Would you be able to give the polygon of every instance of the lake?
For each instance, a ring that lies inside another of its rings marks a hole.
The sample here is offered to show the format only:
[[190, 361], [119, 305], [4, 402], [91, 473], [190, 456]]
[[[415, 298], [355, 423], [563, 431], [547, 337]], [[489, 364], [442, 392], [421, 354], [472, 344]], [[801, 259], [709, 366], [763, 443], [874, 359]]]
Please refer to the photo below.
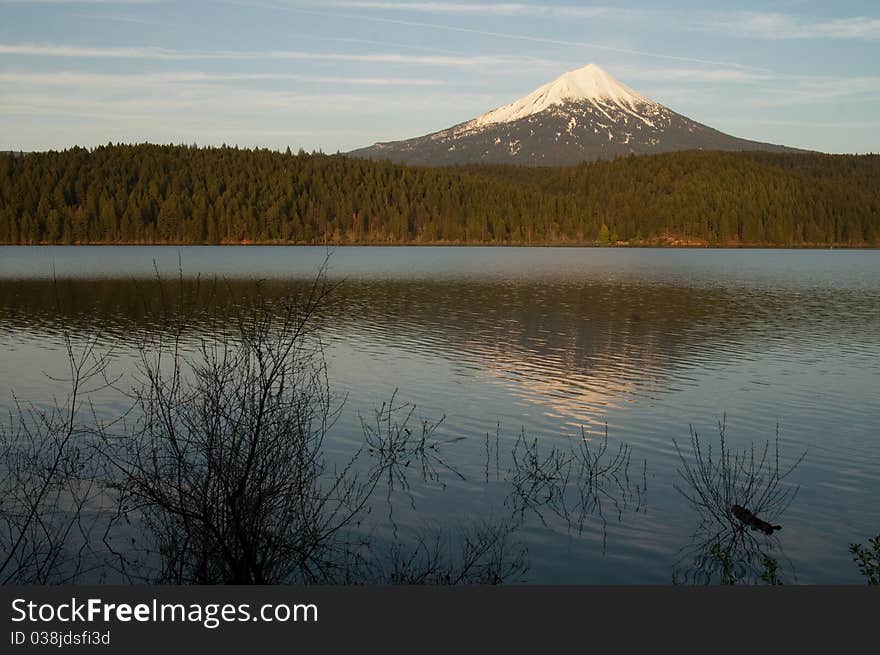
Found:
[[[414, 416], [438, 422], [444, 457], [457, 473], [413, 486], [418, 508], [395, 508], [395, 526], [404, 529], [454, 529], [511, 511], [497, 461], [524, 442], [563, 449], [582, 439], [630, 449], [629, 471], [603, 491], [605, 505], [574, 525], [553, 512], [528, 512], [515, 537], [529, 552], [525, 582], [557, 584], [671, 583], [702, 519], [682, 494], [681, 462], [675, 442], [689, 457], [691, 427], [707, 443], [718, 443], [718, 423], [724, 420], [727, 442], [737, 449], [778, 439], [783, 465], [805, 457], [784, 483], [800, 487], [770, 543], [785, 583], [863, 583], [847, 547], [880, 533], [880, 255], [878, 251], [422, 247], [107, 247], [0, 247], [0, 409], [11, 409], [13, 396], [42, 405], [63, 394], [64, 349], [61, 334], [68, 331], [76, 343], [99, 331], [116, 373], [130, 376], [137, 358], [137, 335], [159, 328], [150, 301], [163, 285], [220, 279], [233, 304], [255, 293], [279, 294], [306, 286], [327, 258], [327, 278], [336, 285], [319, 322], [330, 386], [345, 401], [327, 448], [341, 457], [359, 445], [362, 419], [391, 398], [416, 406]], [[110, 416], [122, 407], [120, 399], [105, 389], [94, 394], [96, 412]], [[193, 313], [227, 312], [229, 308], [199, 306]]]

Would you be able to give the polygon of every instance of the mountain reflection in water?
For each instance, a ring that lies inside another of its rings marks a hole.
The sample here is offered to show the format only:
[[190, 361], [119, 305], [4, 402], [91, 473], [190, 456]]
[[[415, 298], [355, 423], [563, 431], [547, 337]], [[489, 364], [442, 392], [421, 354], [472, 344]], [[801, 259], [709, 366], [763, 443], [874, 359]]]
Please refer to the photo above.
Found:
[[[691, 424], [707, 435], [725, 412], [729, 439], [738, 445], [772, 439], [778, 422], [784, 453], [810, 453], [796, 473], [802, 491], [787, 512], [785, 529], [779, 536], [801, 582], [859, 582], [846, 547], [878, 531], [874, 499], [880, 492], [880, 405], [876, 392], [880, 378], [880, 258], [874, 253], [749, 252], [684, 253], [649, 251], [597, 254], [588, 266], [577, 264], [595, 251], [544, 249], [472, 249], [480, 264], [467, 261], [468, 249], [361, 249], [331, 254], [334, 289], [319, 321], [332, 387], [347, 399], [337, 426], [335, 447], [342, 453], [361, 439], [359, 420], [394, 392], [428, 418], [446, 417], [441, 428], [449, 438], [465, 437], [448, 452], [468, 482], [449, 481], [447, 494], [397, 518], [403, 524], [456, 521], [493, 503], [492, 493], [469, 482], [483, 478], [487, 432], [511, 447], [522, 432], [551, 446], [581, 435], [598, 439], [607, 431], [612, 445], [629, 444], [636, 462], [647, 461], [648, 511], [609, 522], [606, 535], [573, 533], [556, 524], [554, 539], [533, 528], [523, 534], [532, 559], [531, 579], [546, 582], [670, 582], [678, 551], [693, 532], [695, 516], [675, 490], [677, 456], [671, 439], [685, 437]], [[102, 275], [98, 262], [92, 275], [60, 276], [57, 282], [0, 271], [0, 404], [6, 407], [12, 390], [28, 400], [43, 401], [60, 389], [43, 375], [63, 366], [58, 340], [62, 329], [82, 338], [99, 330], [120, 374], [133, 371], [138, 336], [159, 329], [162, 306], [183, 299], [194, 330], [186, 336], [192, 343], [258, 293], [271, 300], [308, 285], [321, 252], [285, 275], [279, 261], [289, 249], [263, 249], [267, 272], [244, 279], [229, 274], [229, 263], [196, 281], [190, 271], [179, 281], [166, 266], [161, 284], [146, 276]], [[230, 248], [198, 253], [199, 263], [228, 256]], [[98, 410], [111, 412], [115, 406], [110, 398]]]

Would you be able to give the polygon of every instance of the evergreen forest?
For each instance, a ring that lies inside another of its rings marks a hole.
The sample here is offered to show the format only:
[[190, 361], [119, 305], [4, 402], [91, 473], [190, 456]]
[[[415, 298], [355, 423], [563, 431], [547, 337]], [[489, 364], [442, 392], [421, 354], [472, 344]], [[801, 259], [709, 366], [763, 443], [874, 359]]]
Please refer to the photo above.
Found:
[[784, 246], [789, 247], [880, 246], [880, 155], [771, 154], [695, 151], [625, 157], [559, 168], [476, 165], [440, 168], [414, 167], [326, 154], [229, 147], [209, 148], [180, 145], [108, 145], [90, 149], [77, 147], [62, 151], [0, 154], [0, 244], [229, 244], [254, 243], [339, 244], [482, 244]]

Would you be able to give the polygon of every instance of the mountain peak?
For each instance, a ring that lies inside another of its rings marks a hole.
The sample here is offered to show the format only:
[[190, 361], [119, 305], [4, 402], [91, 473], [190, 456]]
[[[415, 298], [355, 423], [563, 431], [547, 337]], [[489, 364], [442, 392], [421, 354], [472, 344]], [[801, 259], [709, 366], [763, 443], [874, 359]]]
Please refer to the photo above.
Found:
[[648, 99], [642, 96], [610, 75], [597, 65], [591, 63], [584, 67], [564, 73], [548, 85], [566, 99], [573, 100], [607, 100], [637, 104], [651, 103]]
[[581, 68], [564, 73], [551, 82], [540, 87], [528, 95], [510, 104], [493, 110], [474, 119], [477, 126], [514, 121], [546, 110], [553, 106], [560, 105], [570, 102], [578, 103], [611, 104], [630, 111], [641, 105], [652, 105], [656, 104], [617, 80], [594, 63]]
[[351, 155], [413, 164], [436, 165], [486, 163], [507, 163], [531, 165], [569, 165], [584, 161], [613, 158], [624, 155], [697, 149], [731, 151], [749, 150], [790, 151], [787, 147], [745, 140], [714, 130], [641, 95], [593, 63], [565, 73], [518, 100], [442, 130], [406, 140], [380, 143], [353, 151]]

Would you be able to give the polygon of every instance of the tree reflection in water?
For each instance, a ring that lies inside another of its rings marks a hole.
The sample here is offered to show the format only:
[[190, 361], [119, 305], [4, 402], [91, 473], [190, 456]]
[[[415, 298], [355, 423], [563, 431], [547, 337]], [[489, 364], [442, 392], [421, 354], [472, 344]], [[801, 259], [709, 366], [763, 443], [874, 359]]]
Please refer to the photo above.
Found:
[[[542, 446], [522, 433], [509, 456], [495, 452], [497, 478], [506, 488], [505, 515], [495, 522], [473, 515], [469, 525], [436, 535], [400, 532], [390, 509], [402, 492], [416, 511], [410, 482], [441, 483], [443, 474], [464, 478], [447, 460], [442, 449], [460, 438], [442, 439], [431, 421], [413, 422], [414, 408], [393, 398], [376, 411], [375, 422], [362, 422], [363, 442], [340, 463], [331, 461], [325, 444], [340, 410], [327, 378], [318, 317], [329, 292], [322, 270], [305, 294], [283, 297], [256, 296], [227, 313], [204, 316], [209, 328], [191, 345], [194, 309], [202, 295], [228, 292], [221, 285], [168, 287], [154, 325], [145, 330], [138, 346], [138, 370], [130, 389], [106, 374], [110, 358], [89, 348], [78, 360], [71, 339], [63, 333], [73, 373], [71, 400], [48, 420], [35, 413], [21, 415], [20, 430], [0, 432], [0, 449], [22, 465], [1, 470], [0, 490], [39, 489], [36, 499], [20, 495], [0, 506], [0, 524], [8, 527], [0, 568], [3, 582], [82, 582], [88, 575], [134, 583], [210, 584], [500, 583], [519, 579], [529, 565], [515, 535], [535, 516], [548, 527], [582, 531], [590, 515], [600, 516], [605, 537], [604, 501], [613, 504], [619, 515], [643, 507], [645, 487], [630, 481], [631, 447], [608, 448], [608, 440], [590, 444], [587, 438]], [[78, 392], [80, 380], [99, 380], [98, 390], [112, 389], [130, 404], [117, 419], [103, 421], [93, 412], [79, 412]], [[371, 510], [383, 494], [394, 535], [388, 544], [371, 536], [386, 528]], [[42, 537], [49, 516], [63, 518], [48, 544]], [[88, 495], [69, 503], [68, 496], [85, 483]], [[88, 453], [90, 468], [80, 467], [79, 452]], [[43, 476], [45, 452], [54, 463]]]

